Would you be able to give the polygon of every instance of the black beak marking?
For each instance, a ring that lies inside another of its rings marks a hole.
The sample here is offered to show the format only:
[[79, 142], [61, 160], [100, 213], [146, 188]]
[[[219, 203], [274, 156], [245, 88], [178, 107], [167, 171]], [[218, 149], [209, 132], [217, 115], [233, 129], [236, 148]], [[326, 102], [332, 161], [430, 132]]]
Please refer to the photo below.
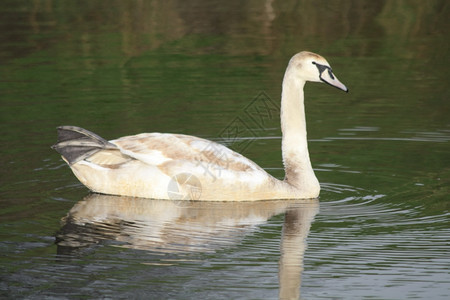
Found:
[[327, 70], [329, 75], [331, 79], [334, 79], [333, 72], [332, 74], [332, 69], [328, 66], [322, 65], [317, 63], [313, 61], [312, 64], [316, 65], [316, 66], [318, 69], [320, 75], [319, 76], [320, 80], [321, 80], [326, 83], [327, 83], [322, 77], [322, 73]]

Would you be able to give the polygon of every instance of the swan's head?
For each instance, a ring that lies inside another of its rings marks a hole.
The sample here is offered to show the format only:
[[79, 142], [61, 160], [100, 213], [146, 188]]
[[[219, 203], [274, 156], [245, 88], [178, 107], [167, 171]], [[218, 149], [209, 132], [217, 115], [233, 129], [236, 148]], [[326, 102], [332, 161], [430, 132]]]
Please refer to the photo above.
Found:
[[328, 62], [321, 56], [312, 52], [302, 51], [292, 57], [288, 65], [288, 69], [294, 72], [296, 76], [304, 81], [319, 82], [323, 82], [342, 90], [348, 93], [348, 88], [338, 80], [336, 76], [334, 75], [330, 66]]

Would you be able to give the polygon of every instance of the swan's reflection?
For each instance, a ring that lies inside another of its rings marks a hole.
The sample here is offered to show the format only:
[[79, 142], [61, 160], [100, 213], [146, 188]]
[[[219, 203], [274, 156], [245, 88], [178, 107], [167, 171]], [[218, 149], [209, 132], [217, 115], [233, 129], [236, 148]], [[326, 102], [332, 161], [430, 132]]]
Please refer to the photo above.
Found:
[[79, 250], [98, 243], [103, 240], [118, 241], [122, 247], [165, 253], [211, 252], [239, 244], [244, 237], [273, 216], [285, 213], [281, 246], [281, 257], [279, 263], [280, 298], [298, 298], [305, 245], [305, 239], [308, 234], [311, 223], [318, 210], [318, 200], [276, 200], [253, 202], [200, 202], [157, 200], [92, 194], [77, 203], [63, 220], [63, 225], [57, 236], [58, 254], [72, 254]]

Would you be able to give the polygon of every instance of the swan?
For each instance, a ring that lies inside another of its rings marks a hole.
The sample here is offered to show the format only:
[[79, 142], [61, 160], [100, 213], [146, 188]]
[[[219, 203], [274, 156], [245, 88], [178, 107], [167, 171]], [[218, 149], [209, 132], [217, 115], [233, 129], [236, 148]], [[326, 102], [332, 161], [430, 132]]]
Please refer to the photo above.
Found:
[[273, 177], [251, 160], [219, 143], [188, 135], [164, 133], [145, 133], [123, 137], [109, 141], [85, 129], [74, 126], [58, 126], [58, 142], [52, 146], [69, 166], [79, 181], [93, 192], [114, 195], [173, 200], [241, 201], [276, 199], [305, 199], [318, 198], [320, 191], [320, 185], [312, 167], [308, 151], [303, 89], [306, 81], [326, 83], [348, 93], [348, 88], [336, 78], [328, 62], [320, 55], [305, 50], [294, 55], [289, 61], [282, 83], [281, 108], [282, 154], [285, 171], [285, 180], [279, 180]]

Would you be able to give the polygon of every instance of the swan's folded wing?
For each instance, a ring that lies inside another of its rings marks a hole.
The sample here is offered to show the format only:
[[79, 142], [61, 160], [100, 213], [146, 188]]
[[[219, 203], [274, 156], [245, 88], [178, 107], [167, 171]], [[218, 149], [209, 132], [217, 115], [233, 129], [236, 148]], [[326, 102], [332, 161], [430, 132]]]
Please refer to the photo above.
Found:
[[253, 162], [241, 155], [218, 143], [193, 136], [175, 134], [145, 133], [137, 135], [124, 137], [110, 142], [118, 146], [118, 147], [123, 154], [148, 164], [157, 166], [178, 164], [182, 164], [187, 166], [203, 164], [213, 168], [218, 168], [240, 172], [246, 172], [252, 170], [263, 170]]

